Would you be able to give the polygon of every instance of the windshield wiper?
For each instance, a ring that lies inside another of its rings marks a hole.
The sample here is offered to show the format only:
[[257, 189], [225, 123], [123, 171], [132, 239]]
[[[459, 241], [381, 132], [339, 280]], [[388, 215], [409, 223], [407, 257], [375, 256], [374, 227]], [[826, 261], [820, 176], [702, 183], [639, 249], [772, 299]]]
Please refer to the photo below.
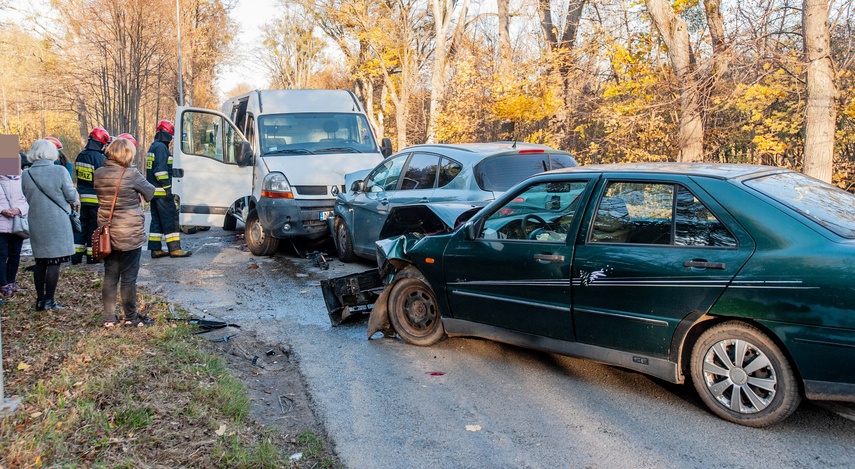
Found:
[[265, 152], [266, 155], [277, 154], [314, 154], [313, 152], [302, 148], [294, 148], [292, 149], [280, 149], [278, 150]]
[[333, 148], [329, 148], [321, 149], [317, 150], [318, 153], [323, 152], [336, 152], [355, 153], [359, 153], [360, 151], [352, 147], [331, 147]]

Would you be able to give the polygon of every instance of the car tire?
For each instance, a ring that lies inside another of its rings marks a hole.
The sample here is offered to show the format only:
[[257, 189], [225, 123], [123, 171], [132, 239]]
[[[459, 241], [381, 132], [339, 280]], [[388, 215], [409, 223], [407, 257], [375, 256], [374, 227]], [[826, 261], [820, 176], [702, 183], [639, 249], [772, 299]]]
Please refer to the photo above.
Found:
[[235, 231], [237, 227], [237, 218], [231, 214], [227, 213], [224, 218], [223, 226], [223, 230], [228, 231]]
[[420, 346], [427, 346], [435, 344], [445, 336], [445, 332], [435, 294], [423, 278], [410, 276], [406, 276], [408, 271], [403, 271], [406, 275], [394, 282], [389, 296], [389, 318], [396, 332], [407, 343]]
[[[713, 413], [728, 421], [751, 427], [765, 427], [782, 421], [794, 412], [800, 403], [801, 397], [795, 375], [789, 362], [776, 344], [765, 334], [755, 327], [739, 321], [730, 321], [712, 327], [700, 335], [694, 346], [691, 357], [691, 376], [695, 387], [702, 400]], [[734, 393], [738, 393], [737, 400], [734, 399]]]
[[335, 243], [338, 254], [338, 258], [345, 263], [350, 263], [356, 261], [357, 257], [353, 250], [352, 239], [343, 220], [337, 219], [335, 223]]
[[278, 249], [280, 240], [271, 236], [263, 229], [256, 210], [252, 210], [247, 218], [245, 229], [245, 241], [251, 253], [257, 256], [272, 256]]

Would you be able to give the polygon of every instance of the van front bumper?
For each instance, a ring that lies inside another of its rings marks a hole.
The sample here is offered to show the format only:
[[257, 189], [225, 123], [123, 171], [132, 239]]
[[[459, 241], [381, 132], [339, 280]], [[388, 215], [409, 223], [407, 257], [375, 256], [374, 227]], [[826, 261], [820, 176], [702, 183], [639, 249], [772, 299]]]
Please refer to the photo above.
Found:
[[332, 214], [335, 199], [315, 199], [309, 200], [277, 199], [261, 197], [256, 206], [256, 210], [262, 226], [267, 233], [276, 238], [306, 237], [314, 239], [330, 234], [326, 218]]

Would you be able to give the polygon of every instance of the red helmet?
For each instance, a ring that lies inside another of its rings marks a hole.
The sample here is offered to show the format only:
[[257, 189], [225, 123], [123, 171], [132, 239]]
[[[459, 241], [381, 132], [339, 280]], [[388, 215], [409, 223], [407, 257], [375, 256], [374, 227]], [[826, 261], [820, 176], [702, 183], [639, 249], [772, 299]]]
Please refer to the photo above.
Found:
[[127, 133], [122, 133], [117, 136], [117, 138], [123, 138], [128, 140], [132, 142], [135, 147], [139, 146], [138, 145], [137, 141], [131, 134]]
[[161, 120], [158, 124], [156, 130], [157, 131], [164, 131], [174, 136], [174, 126], [172, 122], [168, 120]]
[[104, 128], [100, 127], [94, 127], [90, 133], [89, 136], [95, 140], [105, 145], [110, 142], [110, 136]]
[[53, 143], [55, 143], [54, 144], [59, 151], [63, 148], [62, 144], [58, 138], [51, 136], [50, 136], [43, 138]]

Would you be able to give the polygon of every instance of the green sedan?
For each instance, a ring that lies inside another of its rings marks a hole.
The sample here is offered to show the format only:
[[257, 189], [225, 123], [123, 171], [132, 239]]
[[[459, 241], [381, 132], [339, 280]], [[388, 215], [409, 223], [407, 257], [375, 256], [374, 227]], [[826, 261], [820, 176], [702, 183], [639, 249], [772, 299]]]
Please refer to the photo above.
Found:
[[431, 345], [446, 336], [473, 336], [606, 363], [642, 372], [677, 384], [690, 380], [709, 410], [728, 421], [760, 428], [786, 419], [803, 399], [855, 401], [855, 196], [797, 172], [775, 167], [717, 164], [647, 163], [580, 167], [542, 173], [520, 183], [455, 228], [451, 220], [437, 235], [407, 234], [377, 242], [380, 283], [369, 322], [369, 338], [379, 331], [417, 345]]

